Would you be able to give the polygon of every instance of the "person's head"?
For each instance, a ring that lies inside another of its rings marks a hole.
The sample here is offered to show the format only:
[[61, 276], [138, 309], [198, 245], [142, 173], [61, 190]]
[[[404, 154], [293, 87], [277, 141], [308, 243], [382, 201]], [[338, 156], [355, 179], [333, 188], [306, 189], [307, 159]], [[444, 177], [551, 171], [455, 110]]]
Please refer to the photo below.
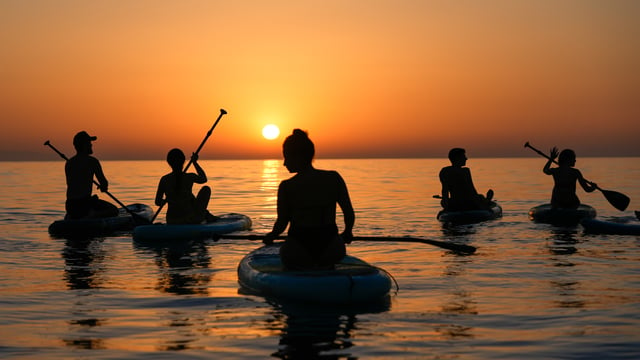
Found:
[[83, 152], [90, 154], [94, 153], [92, 152], [92, 141], [98, 140], [96, 136], [91, 136], [85, 131], [80, 131], [75, 135], [73, 139], [73, 143], [74, 147], [78, 153]]
[[466, 153], [465, 149], [461, 148], [452, 148], [449, 152], [448, 157], [452, 164], [453, 165], [457, 165], [462, 166], [466, 164], [467, 156], [466, 158]]
[[574, 166], [576, 161], [576, 155], [574, 151], [570, 149], [565, 149], [560, 152], [558, 159], [558, 165]]
[[288, 136], [283, 143], [283, 148], [284, 164], [290, 172], [298, 172], [306, 168], [310, 167], [315, 153], [315, 148], [313, 143], [309, 138], [307, 132], [300, 129], [294, 129], [291, 135]]
[[183, 152], [179, 149], [178, 148], [174, 148], [169, 151], [167, 155], [167, 161], [173, 171], [176, 171], [181, 172], [185, 161], [185, 156]]

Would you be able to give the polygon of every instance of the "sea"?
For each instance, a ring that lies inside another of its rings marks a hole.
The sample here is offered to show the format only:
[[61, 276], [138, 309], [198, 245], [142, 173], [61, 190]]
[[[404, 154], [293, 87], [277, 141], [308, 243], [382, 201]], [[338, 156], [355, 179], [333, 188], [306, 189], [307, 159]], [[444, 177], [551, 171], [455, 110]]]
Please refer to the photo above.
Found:
[[[64, 216], [65, 181], [62, 161], [34, 162], [0, 162], [0, 358], [5, 359], [548, 359], [640, 359], [640, 236], [600, 235], [586, 234], [580, 225], [563, 227], [534, 223], [528, 217], [528, 209], [549, 202], [553, 179], [543, 174], [544, 158], [480, 158], [467, 161], [479, 193], [493, 188], [497, 202], [503, 207], [503, 218], [476, 224], [451, 226], [437, 221], [440, 168], [448, 165], [447, 159], [315, 159], [316, 168], [337, 170], [346, 181], [356, 212], [355, 236], [414, 237], [476, 246], [474, 254], [457, 253], [427, 244], [398, 241], [378, 242], [354, 241], [346, 251], [389, 272], [397, 283], [384, 306], [333, 306], [286, 304], [241, 292], [237, 280], [237, 266], [244, 255], [262, 245], [253, 240], [207, 240], [158, 246], [134, 242], [130, 233], [79, 240], [51, 238], [47, 226]], [[250, 216], [254, 226], [245, 234], [264, 234], [272, 228], [276, 215], [276, 193], [279, 182], [290, 177], [281, 160], [200, 160], [214, 193], [209, 208], [213, 214], [240, 213]], [[632, 199], [626, 212], [613, 208], [599, 190], [590, 194], [578, 189], [581, 201], [596, 208], [599, 219], [637, 223], [633, 210], [640, 210], [640, 158], [579, 158], [576, 167], [603, 189], [621, 192]], [[141, 203], [152, 205], [159, 178], [170, 170], [164, 161], [102, 161], [103, 169], [110, 182], [110, 192], [124, 204]], [[156, 221], [165, 221], [163, 212]]]

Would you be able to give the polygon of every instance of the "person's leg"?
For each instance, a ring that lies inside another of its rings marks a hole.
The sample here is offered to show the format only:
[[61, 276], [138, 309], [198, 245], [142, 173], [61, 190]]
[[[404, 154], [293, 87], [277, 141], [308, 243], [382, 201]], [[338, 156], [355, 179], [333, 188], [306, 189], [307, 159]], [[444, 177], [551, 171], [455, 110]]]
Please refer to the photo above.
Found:
[[206, 210], [208, 206], [210, 200], [211, 194], [211, 190], [209, 186], [203, 186], [198, 193], [196, 197], [197, 203], [200, 208], [201, 209]]
[[216, 221], [218, 218], [210, 213], [207, 209], [210, 201], [211, 193], [211, 188], [208, 186], [203, 186], [198, 193], [196, 197], [197, 207], [202, 211], [204, 220], [208, 223]]

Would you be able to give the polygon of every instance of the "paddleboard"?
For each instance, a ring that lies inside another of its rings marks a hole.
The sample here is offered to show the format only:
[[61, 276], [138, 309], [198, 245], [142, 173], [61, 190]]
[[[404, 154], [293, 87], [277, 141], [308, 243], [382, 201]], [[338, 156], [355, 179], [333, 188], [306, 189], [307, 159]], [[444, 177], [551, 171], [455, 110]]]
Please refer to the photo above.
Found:
[[577, 209], [556, 208], [552, 208], [550, 204], [544, 204], [533, 207], [528, 212], [530, 220], [539, 223], [544, 223], [560, 225], [577, 225], [582, 219], [591, 219], [596, 217], [596, 210], [591, 206], [584, 204], [580, 204]]
[[371, 265], [356, 257], [348, 255], [332, 270], [286, 271], [283, 267], [279, 254], [280, 244], [276, 243], [259, 248], [246, 255], [240, 262], [238, 268], [238, 280], [243, 292], [279, 300], [309, 303], [340, 304], [350, 304], [380, 301], [387, 297], [392, 285], [392, 279], [388, 273], [381, 269]]
[[495, 202], [494, 201], [492, 206], [490, 209], [478, 210], [452, 211], [442, 210], [438, 212], [437, 217], [438, 220], [444, 223], [467, 224], [471, 224], [499, 218], [502, 216], [502, 207]]
[[630, 235], [640, 235], [640, 223], [623, 223], [593, 219], [585, 219], [580, 222], [586, 233], [601, 234]]
[[[136, 224], [131, 214], [123, 208], [119, 208], [119, 215], [116, 217], [78, 219], [68, 220], [64, 219], [55, 221], [49, 226], [48, 230], [50, 234], [57, 237], [74, 236], [88, 236], [103, 235], [119, 231], [125, 231], [133, 229]], [[153, 209], [147, 205], [137, 203], [135, 204], [127, 205], [127, 208], [136, 215], [138, 220], [143, 220], [150, 221], [154, 214]]]
[[229, 233], [236, 231], [247, 230], [251, 228], [251, 219], [246, 215], [235, 213], [227, 213], [229, 214], [219, 215], [217, 220], [214, 222], [199, 224], [171, 225], [173, 224], [158, 224], [138, 226], [133, 230], [133, 238], [137, 241], [153, 241], [158, 242], [180, 240], [191, 240], [212, 238], [217, 235]]

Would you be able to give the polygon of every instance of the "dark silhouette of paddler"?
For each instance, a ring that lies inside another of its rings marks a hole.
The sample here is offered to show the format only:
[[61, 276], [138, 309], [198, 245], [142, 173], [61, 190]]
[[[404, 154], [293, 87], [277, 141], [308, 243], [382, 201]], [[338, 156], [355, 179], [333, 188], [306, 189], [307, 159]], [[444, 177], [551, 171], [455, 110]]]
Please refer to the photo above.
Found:
[[104, 174], [99, 160], [93, 156], [92, 142], [96, 140], [97, 136], [91, 136], [85, 131], [80, 131], [73, 137], [73, 144], [76, 151], [75, 155], [66, 161], [65, 170], [67, 189], [66, 195], [67, 199], [65, 204], [66, 212], [65, 219], [97, 218], [118, 216], [118, 208], [114, 205], [104, 200], [99, 199], [97, 195], [92, 195], [94, 176], [97, 181], [99, 190], [107, 193], [109, 184]]

